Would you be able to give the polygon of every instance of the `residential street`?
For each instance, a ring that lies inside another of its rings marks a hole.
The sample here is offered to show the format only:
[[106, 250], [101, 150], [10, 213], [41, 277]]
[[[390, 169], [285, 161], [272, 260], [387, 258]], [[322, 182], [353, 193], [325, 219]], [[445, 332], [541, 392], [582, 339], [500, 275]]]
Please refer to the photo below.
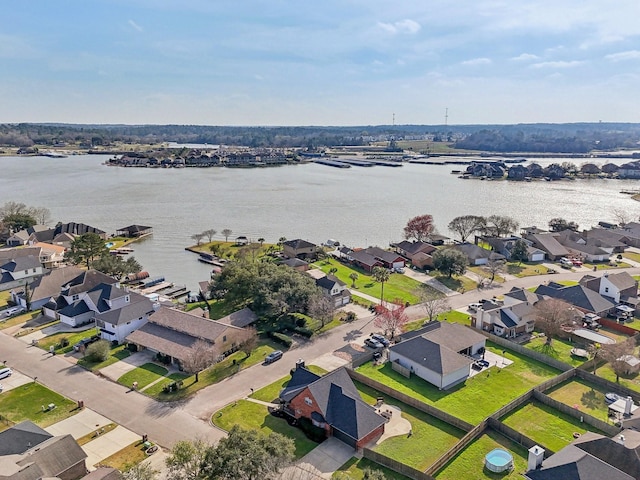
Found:
[[[281, 360], [266, 366], [260, 364], [245, 370], [219, 383], [206, 388], [187, 401], [170, 404], [160, 403], [70, 363], [62, 357], [52, 356], [40, 349], [29, 345], [4, 333], [0, 337], [0, 353], [9, 366], [32, 377], [37, 377], [37, 381], [74, 400], [84, 400], [86, 406], [141, 435], [145, 433], [152, 439], [164, 447], [171, 448], [178, 440], [199, 437], [215, 442], [225, 434], [208, 424], [211, 414], [222, 406], [248, 395], [251, 388], [258, 389], [286, 375], [300, 357], [311, 364], [316, 359], [374, 331], [373, 317], [369, 316], [336, 328], [327, 333], [286, 352]], [[518, 278], [480, 291], [476, 290], [450, 296], [449, 301], [451, 308], [458, 309], [480, 299], [504, 294], [514, 286], [526, 288], [550, 281], [578, 280], [587, 273], [596, 276], [603, 275], [607, 270], [561, 273], [552, 275]], [[411, 306], [406, 311], [411, 319], [423, 318], [425, 314], [422, 306]], [[640, 267], [610, 271], [625, 271], [632, 275], [640, 274]]]

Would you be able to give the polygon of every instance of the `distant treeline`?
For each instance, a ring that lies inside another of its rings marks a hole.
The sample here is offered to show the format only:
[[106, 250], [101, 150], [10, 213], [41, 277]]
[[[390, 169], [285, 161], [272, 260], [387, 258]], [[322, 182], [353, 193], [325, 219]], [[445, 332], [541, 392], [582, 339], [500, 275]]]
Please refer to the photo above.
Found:
[[365, 145], [374, 140], [400, 140], [446, 138], [453, 139], [455, 148], [497, 152], [545, 152], [584, 153], [594, 150], [608, 150], [620, 148], [638, 148], [640, 140], [640, 124], [618, 123], [528, 124], [506, 125], [465, 125], [455, 126], [433, 125], [392, 125], [338, 127], [334, 126], [264, 127], [177, 125], [83, 125], [61, 124], [23, 124], [0, 124], [0, 145], [12, 147], [30, 147], [34, 145], [78, 145], [89, 148], [93, 146], [113, 144], [117, 142], [136, 144], [153, 144], [166, 142], [238, 145], [253, 147], [331, 147], [349, 145]]

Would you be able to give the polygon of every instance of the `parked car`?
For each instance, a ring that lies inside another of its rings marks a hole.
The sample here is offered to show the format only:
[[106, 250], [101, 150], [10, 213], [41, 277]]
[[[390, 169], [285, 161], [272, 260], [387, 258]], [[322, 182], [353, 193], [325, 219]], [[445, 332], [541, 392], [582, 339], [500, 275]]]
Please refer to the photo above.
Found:
[[472, 363], [471, 368], [477, 371], [481, 371], [483, 367], [478, 361], [476, 361]]
[[4, 309], [3, 316], [8, 317], [22, 313], [25, 311], [24, 307], [18, 306], [14, 307], [11, 307], [5, 310]]
[[277, 350], [270, 353], [265, 357], [265, 361], [264, 362], [265, 364], [269, 364], [274, 362], [282, 358], [283, 354], [282, 350]]
[[383, 344], [371, 338], [367, 338], [364, 340], [364, 344], [369, 347], [372, 348], [376, 349], [380, 349], [385, 348]]
[[382, 335], [373, 333], [371, 336], [372, 339], [380, 343], [385, 347], [387, 347], [390, 345], [390, 341], [385, 337]]
[[622, 396], [612, 392], [609, 392], [605, 394], [605, 401], [607, 404], [611, 404], [618, 400], [623, 399], [623, 397]]
[[8, 367], [5, 367], [0, 369], [0, 379], [3, 379], [8, 377], [12, 375], [12, 369]]
[[468, 309], [473, 312], [475, 312], [481, 308], [483, 304], [479, 303], [472, 303], [468, 305]]
[[94, 335], [94, 336], [81, 339], [80, 341], [73, 346], [73, 350], [77, 352], [82, 351], [80, 350], [84, 347], [85, 348], [89, 345], [99, 340], [101, 338], [97, 335]]
[[577, 267], [581, 267], [583, 264], [583, 262], [577, 259], [573, 259], [572, 262], [573, 265]]
[[487, 361], [483, 359], [479, 359], [478, 361], [477, 359], [477, 363], [481, 365], [482, 367], [486, 368], [490, 366], [490, 363]]
[[404, 273], [404, 267], [398, 267], [394, 268], [394, 270], [396, 273], [402, 273], [400, 274]]

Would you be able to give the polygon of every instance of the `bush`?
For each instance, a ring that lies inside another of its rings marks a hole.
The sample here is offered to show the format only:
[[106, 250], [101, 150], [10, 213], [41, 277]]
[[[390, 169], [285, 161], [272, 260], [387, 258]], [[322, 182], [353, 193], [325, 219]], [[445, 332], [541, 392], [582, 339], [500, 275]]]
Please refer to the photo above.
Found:
[[67, 337], [63, 337], [61, 338], [60, 339], [60, 347], [63, 348], [69, 346], [69, 340]]
[[320, 443], [326, 439], [326, 431], [320, 427], [314, 426], [310, 420], [302, 416], [298, 421], [300, 427], [307, 437], [313, 441]]
[[307, 319], [301, 316], [299, 316], [295, 319], [295, 323], [297, 327], [305, 327], [307, 322]]
[[305, 327], [298, 327], [296, 326], [291, 330], [307, 338], [309, 338], [314, 334], [313, 330], [310, 329]]
[[110, 350], [110, 343], [106, 340], [100, 340], [91, 344], [87, 347], [85, 352], [85, 356], [89, 361], [94, 362], [101, 362], [106, 360], [109, 358]]
[[277, 342], [287, 347], [290, 347], [293, 343], [293, 342], [292, 338], [287, 335], [277, 332], [271, 332], [270, 331], [269, 336]]

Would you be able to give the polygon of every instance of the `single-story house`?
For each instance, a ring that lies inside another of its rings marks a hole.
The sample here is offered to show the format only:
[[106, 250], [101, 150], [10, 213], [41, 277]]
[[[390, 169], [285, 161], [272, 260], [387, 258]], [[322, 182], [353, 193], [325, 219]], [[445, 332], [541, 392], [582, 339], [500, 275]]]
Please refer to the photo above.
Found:
[[588, 262], [599, 262], [608, 261], [613, 251], [613, 247], [605, 243], [598, 239], [591, 238], [585, 239], [577, 233], [569, 230], [557, 233], [557, 241], [566, 248], [570, 255], [581, 259]]
[[289, 258], [281, 261], [280, 264], [287, 266], [301, 272], [307, 271], [310, 267], [309, 263], [301, 259], [297, 258]]
[[505, 260], [504, 256], [498, 253], [482, 248], [477, 245], [469, 243], [465, 243], [461, 244], [457, 244], [451, 247], [463, 253], [467, 258], [470, 264], [475, 266], [482, 265], [486, 265], [490, 260]]
[[558, 234], [548, 233], [539, 233], [535, 234], [531, 234], [527, 235], [526, 239], [533, 243], [531, 245], [545, 252], [549, 260], [554, 261], [562, 257], [569, 255], [569, 251], [557, 239]]
[[511, 253], [516, 243], [521, 240], [524, 241], [527, 247], [527, 261], [532, 262], [542, 262], [545, 258], [545, 252], [533, 246], [531, 241], [515, 236], [509, 237], [479, 237], [490, 245], [494, 251], [502, 255], [507, 259], [511, 259]]
[[217, 322], [236, 327], [241, 328], [245, 328], [251, 325], [256, 322], [258, 318], [256, 314], [251, 310], [246, 307], [217, 320]]
[[301, 361], [296, 366], [291, 379], [279, 395], [285, 413], [296, 419], [306, 418], [316, 427], [323, 428], [328, 436], [333, 436], [357, 450], [382, 436], [385, 428], [386, 419], [377, 413], [374, 408], [364, 402], [344, 367], [335, 370], [322, 377], [308, 370]]
[[382, 263], [382, 266], [391, 269], [405, 267], [406, 260], [403, 256], [391, 251], [385, 250], [381, 248], [377, 247], [367, 247], [364, 251], [369, 254], [373, 256]]
[[331, 300], [335, 308], [337, 308], [350, 303], [351, 299], [351, 294], [345, 283], [333, 275], [326, 275], [317, 279], [316, 280], [316, 284], [322, 291], [325, 296]]
[[377, 258], [373, 255], [368, 253], [364, 250], [351, 250], [349, 256], [354, 264], [359, 267], [368, 272], [372, 272], [373, 269], [378, 266], [383, 266], [383, 263]]
[[419, 241], [414, 241], [412, 242], [405, 240], [397, 243], [392, 243], [390, 246], [395, 249], [395, 252], [403, 256], [409, 260], [413, 263], [412, 258], [416, 255], [420, 253], [431, 254], [436, 251], [436, 247], [431, 244], [425, 242]]
[[472, 329], [459, 324], [444, 322], [431, 322], [421, 329], [403, 334], [400, 342], [389, 348], [389, 360], [396, 363], [442, 390], [450, 388], [465, 381], [470, 375], [473, 361], [472, 355], [482, 354], [485, 345], [486, 337]]
[[143, 236], [153, 234], [153, 228], [149, 226], [135, 225], [131, 225], [126, 227], [121, 228], [116, 231], [116, 235], [129, 238], [138, 238]]
[[204, 341], [213, 349], [216, 356], [221, 357], [227, 353], [235, 351], [242, 342], [247, 338], [248, 332], [244, 329], [171, 308], [163, 306], [149, 316], [148, 321], [140, 328], [129, 334], [126, 339], [128, 343], [136, 345], [140, 349], [146, 349], [166, 357], [172, 362], [179, 365], [189, 358], [198, 341]]
[[557, 298], [564, 301], [585, 313], [593, 313], [599, 316], [604, 317], [615, 309], [615, 304], [598, 293], [582, 285], [567, 286], [553, 282], [546, 285], [541, 285], [536, 288], [535, 293], [546, 297]]
[[283, 242], [283, 252], [284, 256], [289, 258], [310, 259], [314, 260], [316, 258], [319, 247], [313, 243], [300, 239], [296, 239]]

